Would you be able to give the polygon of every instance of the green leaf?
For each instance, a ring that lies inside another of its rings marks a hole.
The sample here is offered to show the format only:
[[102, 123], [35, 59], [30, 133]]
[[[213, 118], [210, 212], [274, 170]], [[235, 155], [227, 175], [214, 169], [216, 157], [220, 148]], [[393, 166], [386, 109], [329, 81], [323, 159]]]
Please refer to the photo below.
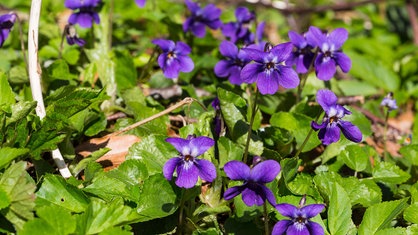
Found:
[[13, 160], [21, 156], [26, 155], [29, 151], [29, 149], [21, 149], [6, 147], [2, 147], [4, 148], [0, 148], [0, 169], [4, 168], [6, 166]]
[[355, 226], [351, 219], [351, 213], [352, 215], [350, 199], [347, 193], [343, 187], [337, 183], [332, 183], [332, 192], [330, 196], [330, 199], [328, 211], [328, 227], [331, 234], [336, 235], [346, 235], [351, 228], [355, 227]]
[[26, 162], [21, 161], [17, 163], [10, 166], [3, 174], [0, 179], [0, 187], [8, 196], [11, 199], [10, 206], [0, 211], [0, 213], [8, 219], [14, 226], [18, 230], [22, 229], [24, 223], [34, 218], [33, 211], [35, 204], [35, 193], [36, 186], [33, 180], [26, 171]]
[[359, 234], [374, 234], [378, 231], [385, 228], [389, 227], [392, 220], [407, 207], [408, 198], [394, 201], [383, 202], [372, 206], [367, 209], [363, 217], [362, 222], [359, 227]]
[[340, 156], [340, 157], [345, 164], [352, 169], [358, 172], [364, 171], [370, 163], [369, 158], [368, 152], [365, 147], [361, 147], [358, 145], [348, 145], [342, 152]]
[[36, 101], [21, 101], [17, 103], [12, 105], [12, 109], [13, 111], [11, 117], [9, 117], [6, 121], [6, 126], [8, 126], [23, 119], [27, 118], [27, 117], [31, 111], [32, 112], [35, 109], [36, 105]]
[[299, 173], [301, 174], [297, 174], [295, 178], [290, 182], [288, 184], [290, 191], [296, 194], [301, 195], [306, 194], [311, 196], [316, 199], [320, 199], [322, 197], [321, 196], [316, 188], [314, 187], [313, 182], [313, 177], [308, 174], [304, 173]]
[[376, 235], [406, 235], [407, 233], [405, 228], [397, 227], [395, 228], [391, 228], [380, 230], [379, 231], [374, 234]]
[[418, 224], [418, 203], [415, 203], [406, 208], [403, 214], [405, 220], [412, 223]]
[[243, 156], [244, 150], [235, 144], [229, 139], [225, 137], [220, 137], [218, 141], [219, 155], [219, 167], [221, 168], [228, 162], [234, 160], [241, 160]]
[[157, 135], [152, 135], [142, 139], [141, 142], [136, 143], [132, 145], [126, 157], [127, 160], [132, 159], [139, 159], [146, 167], [150, 176], [154, 174], [161, 173], [164, 165], [169, 159], [178, 155], [178, 153], [171, 144], [168, 143], [164, 140], [168, 137]]
[[135, 219], [137, 215], [133, 209], [129, 207], [124, 205], [122, 199], [117, 199], [110, 202], [105, 202], [98, 199], [92, 199], [92, 200], [87, 209], [86, 212], [77, 217], [77, 230], [79, 234], [96, 234], [118, 225], [127, 224]]
[[139, 198], [137, 212], [139, 215], [137, 221], [141, 221], [141, 222], [159, 218], [165, 217], [172, 214], [176, 211], [179, 206], [180, 200], [179, 196], [178, 188], [165, 179], [161, 173], [149, 177], [144, 183], [142, 192]]
[[[229, 130], [229, 132], [233, 141], [243, 146], [245, 146], [247, 139], [248, 134], [249, 126], [245, 119], [246, 115], [247, 105], [244, 99], [240, 96], [230, 91], [220, 88], [218, 88], [218, 96], [220, 103], [222, 113], [225, 123]], [[249, 152], [254, 155], [261, 155], [263, 151], [263, 144], [259, 137], [253, 134], [252, 133], [250, 141]]]
[[11, 199], [10, 199], [8, 194], [0, 187], [0, 210], [7, 207], [11, 204]]
[[380, 182], [384, 182], [391, 183], [400, 184], [407, 181], [411, 176], [410, 175], [410, 174], [402, 170], [396, 165], [392, 163], [388, 162], [378, 162], [373, 170], [373, 179]]
[[289, 186], [290, 182], [296, 177], [298, 171], [299, 165], [300, 167], [301, 160], [300, 160], [293, 158], [286, 158], [279, 162], [282, 168], [281, 173], [283, 177], [284, 182], [287, 188], [287, 189], [292, 190], [291, 186], [290, 188]]
[[120, 227], [111, 227], [113, 228], [109, 228], [99, 233], [99, 235], [132, 235], [132, 232], [128, 231], [125, 230]]
[[117, 87], [119, 91], [123, 91], [123, 90], [135, 87], [137, 83], [137, 74], [133, 61], [132, 56], [127, 52], [122, 52], [116, 51], [115, 54], [115, 75], [116, 79]]
[[75, 79], [78, 77], [70, 73], [70, 70], [68, 65], [64, 60], [60, 59], [59, 60], [55, 60], [47, 69], [48, 76], [51, 80], [53, 79], [66, 80], [70, 80]]
[[11, 105], [15, 103], [15, 95], [12, 90], [8, 82], [6, 74], [2, 72], [0, 72], [0, 106], [5, 105]]
[[[270, 120], [270, 124], [273, 126], [282, 128], [291, 132], [295, 137], [297, 144], [297, 148], [300, 148], [302, 144], [306, 138], [309, 132], [312, 130], [311, 125], [312, 118], [302, 114], [297, 113], [281, 112], [273, 114]], [[312, 134], [305, 146], [302, 152], [305, 152], [311, 150], [320, 144], [319, 138], [315, 137], [315, 133]]]
[[37, 206], [47, 205], [53, 204], [64, 208], [70, 211], [78, 213], [85, 211], [89, 203], [89, 200], [86, 196], [81, 190], [74, 186], [67, 183], [62, 177], [55, 175], [46, 175], [42, 184], [40, 188], [36, 194], [37, 195], [36, 202]]
[[408, 145], [404, 146], [399, 150], [403, 157], [409, 161], [412, 165], [418, 165], [418, 144], [410, 144], [412, 145]]

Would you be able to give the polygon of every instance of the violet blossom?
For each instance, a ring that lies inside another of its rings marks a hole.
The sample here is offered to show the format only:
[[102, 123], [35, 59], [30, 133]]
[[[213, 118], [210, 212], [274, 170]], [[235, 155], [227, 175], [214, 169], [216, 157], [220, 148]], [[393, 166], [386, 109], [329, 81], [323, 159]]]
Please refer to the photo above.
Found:
[[76, 30], [74, 26], [70, 24], [67, 24], [64, 29], [64, 33], [66, 37], [67, 43], [70, 45], [76, 44], [80, 46], [84, 46], [86, 42], [82, 39], [78, 37]]
[[393, 93], [391, 92], [389, 92], [385, 97], [380, 104], [380, 106], [387, 107], [389, 112], [393, 110], [399, 109], [398, 108], [395, 98], [394, 100], [393, 98]]
[[91, 28], [94, 21], [97, 25], [98, 24], [100, 23], [100, 19], [98, 13], [97, 13], [95, 8], [99, 6], [100, 3], [101, 5], [101, 0], [65, 0], [65, 4], [64, 2], [65, 7], [69, 8], [73, 10], [79, 10], [76, 12], [72, 13], [68, 20], [69, 23], [74, 25], [79, 23], [80, 27], [87, 28]]
[[0, 47], [2, 47], [10, 32], [16, 20], [16, 14], [14, 13], [8, 13], [10, 14], [5, 14], [0, 16]]
[[240, 194], [242, 195], [242, 199], [247, 206], [251, 206], [255, 205], [260, 206], [267, 200], [271, 205], [275, 206], [276, 202], [275, 198], [271, 190], [264, 185], [267, 183], [273, 181], [280, 171], [280, 164], [273, 160], [269, 160], [263, 161], [255, 165], [252, 169], [244, 163], [240, 161], [233, 160], [224, 165], [224, 170], [226, 174], [231, 180], [241, 181], [245, 182], [241, 185], [232, 187], [226, 190], [224, 194], [224, 200], [230, 200]]
[[224, 60], [220, 60], [216, 65], [214, 69], [215, 74], [219, 77], [228, 77], [231, 84], [238, 85], [242, 84], [243, 82], [240, 76], [241, 69], [250, 62], [250, 60], [244, 50], [239, 50], [235, 44], [228, 41], [224, 41], [220, 44], [219, 49], [221, 54], [227, 58]]
[[250, 23], [255, 17], [254, 13], [249, 11], [246, 7], [238, 7], [235, 12], [236, 20], [238, 21], [234, 22], [230, 22], [222, 25], [221, 29], [224, 36], [230, 39], [231, 42], [234, 43], [241, 41], [245, 44], [250, 44], [254, 42], [254, 37], [253, 35], [246, 24]]
[[191, 188], [195, 186], [199, 177], [208, 182], [212, 182], [216, 177], [216, 168], [210, 161], [196, 158], [204, 153], [215, 144], [214, 140], [208, 137], [203, 136], [199, 137], [188, 136], [186, 139], [174, 137], [167, 138], [166, 141], [173, 145], [179, 153], [179, 156], [169, 159], [165, 164], [163, 168], [163, 174], [167, 180], [171, 180], [175, 169], [177, 173], [177, 178], [175, 182], [177, 186], [185, 188]]
[[163, 53], [158, 57], [158, 61], [159, 65], [163, 71], [164, 75], [168, 78], [173, 79], [178, 77], [180, 72], [191, 72], [194, 68], [194, 64], [192, 60], [188, 55], [191, 51], [191, 49], [186, 43], [179, 41], [176, 43], [170, 40], [160, 39], [153, 39], [152, 43], [159, 46]]
[[211, 3], [207, 5], [202, 9], [199, 4], [194, 2], [190, 0], [185, 0], [186, 5], [191, 12], [191, 17], [187, 18], [183, 25], [183, 31], [185, 32], [190, 31], [197, 37], [201, 38], [205, 36], [206, 32], [205, 26], [207, 26], [212, 29], [216, 29], [220, 27], [222, 23], [219, 18], [220, 14], [221, 14], [221, 10]]
[[282, 220], [276, 223], [272, 231], [272, 235], [285, 235], [283, 234], [292, 235], [302, 235], [300, 234], [309, 235], [324, 235], [324, 230], [320, 224], [313, 222], [309, 220], [317, 215], [325, 208], [325, 204], [312, 204], [304, 206], [306, 200], [304, 195], [298, 207], [291, 204], [285, 203], [278, 204], [274, 207], [284, 216], [290, 218], [290, 220]]
[[299, 79], [297, 74], [291, 67], [284, 64], [284, 63], [289, 57], [294, 46], [290, 43], [282, 43], [266, 51], [262, 51], [252, 48], [245, 48], [243, 49], [247, 54], [249, 58], [255, 62], [247, 64], [241, 71], [240, 75], [242, 80], [247, 83], [251, 83], [256, 82], [259, 90], [261, 94], [274, 94], [278, 89], [281, 86], [288, 89], [297, 87], [299, 84]]
[[355, 142], [361, 142], [362, 138], [362, 134], [358, 127], [352, 124], [351, 122], [342, 120], [345, 115], [351, 114], [351, 112], [342, 106], [337, 103], [337, 96], [331, 91], [326, 89], [322, 89], [317, 92], [316, 99], [317, 101], [325, 111], [325, 115], [323, 119], [322, 124], [318, 124], [312, 120], [311, 126], [315, 131], [319, 130], [318, 136], [324, 145], [328, 145], [332, 143], [337, 142], [340, 138], [340, 130], [348, 140]]
[[319, 51], [317, 56], [314, 62], [314, 65], [317, 77], [322, 80], [329, 80], [335, 75], [336, 71], [337, 64], [345, 74], [350, 70], [351, 66], [351, 61], [349, 57], [340, 50], [342, 46], [348, 37], [348, 32], [343, 28], [338, 28], [327, 34], [322, 33], [320, 29], [316, 27], [311, 26], [306, 34], [306, 38], [309, 43], [314, 46], [318, 47]]
[[286, 64], [291, 65], [296, 65], [296, 72], [299, 73], [307, 73], [312, 63], [314, 58], [314, 54], [312, 50], [313, 46], [309, 44], [304, 35], [301, 35], [293, 31], [289, 31], [288, 35], [291, 42], [294, 46], [295, 48]]
[[135, 2], [137, 6], [142, 8], [143, 7], [145, 6], [146, 0], [135, 0]]

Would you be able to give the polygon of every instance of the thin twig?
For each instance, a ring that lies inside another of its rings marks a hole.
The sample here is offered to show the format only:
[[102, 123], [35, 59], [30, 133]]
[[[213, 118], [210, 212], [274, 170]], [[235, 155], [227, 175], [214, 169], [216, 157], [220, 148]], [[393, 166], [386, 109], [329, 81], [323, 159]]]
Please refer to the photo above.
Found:
[[106, 136], [107, 137], [109, 137], [121, 134], [121, 133], [126, 132], [140, 126], [149, 122], [160, 117], [170, 113], [171, 112], [178, 108], [182, 107], [182, 106], [191, 104], [196, 101], [194, 98], [188, 97], [186, 98], [174, 105], [152, 116], [140, 121], [133, 124], [118, 131], [112, 133]]
[[[30, 83], [32, 94], [33, 99], [37, 102], [36, 110], [36, 114], [42, 119], [46, 116], [45, 106], [44, 104], [41, 86], [41, 75], [42, 71], [38, 61], [38, 34], [39, 22], [42, 0], [32, 0], [29, 23], [28, 40], [28, 67]], [[52, 156], [58, 168], [60, 173], [64, 178], [68, 178], [72, 176], [58, 148], [52, 151]]]

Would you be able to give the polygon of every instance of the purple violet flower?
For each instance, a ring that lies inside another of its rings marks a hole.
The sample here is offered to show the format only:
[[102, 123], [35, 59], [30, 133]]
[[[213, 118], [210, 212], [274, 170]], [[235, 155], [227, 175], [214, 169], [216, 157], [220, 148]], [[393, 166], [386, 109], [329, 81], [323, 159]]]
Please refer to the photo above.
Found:
[[222, 55], [227, 58], [224, 60], [220, 60], [216, 65], [214, 69], [215, 74], [219, 77], [228, 77], [231, 84], [238, 85], [242, 84], [243, 82], [240, 76], [241, 69], [250, 62], [250, 60], [244, 50], [238, 50], [237, 46], [233, 43], [228, 41], [224, 41], [220, 44], [219, 49]]
[[315, 131], [319, 130], [318, 136], [324, 145], [328, 145], [332, 143], [337, 142], [340, 138], [340, 130], [348, 140], [355, 142], [361, 142], [362, 138], [362, 134], [358, 127], [354, 125], [348, 121], [343, 121], [342, 118], [346, 115], [348, 115], [352, 113], [337, 103], [337, 96], [331, 91], [326, 89], [322, 89], [317, 92], [316, 99], [317, 101], [325, 111], [325, 115], [323, 119], [322, 124], [318, 124], [312, 120], [311, 126]]
[[307, 73], [311, 65], [314, 58], [314, 53], [312, 52], [313, 46], [309, 44], [305, 37], [293, 31], [289, 31], [288, 35], [290, 40], [296, 49], [292, 53], [287, 62], [286, 60], [286, 64], [291, 65], [296, 65], [296, 72], [299, 73]]
[[235, 22], [231, 22], [224, 24], [221, 28], [222, 32], [225, 37], [229, 38], [232, 43], [237, 43], [235, 42], [241, 41], [245, 44], [250, 44], [254, 42], [254, 38], [253, 34], [249, 31], [249, 28], [244, 24], [247, 24], [251, 22], [255, 17], [254, 13], [250, 12], [246, 7], [238, 7], [235, 12], [235, 14], [237, 21]]
[[221, 112], [220, 101], [218, 97], [215, 97], [211, 104], [215, 111], [214, 126], [214, 133], [216, 137], [219, 137], [222, 131], [223, 127], [223, 121]]
[[135, 0], [135, 2], [137, 6], [142, 8], [143, 7], [145, 6], [146, 0]]
[[170, 40], [160, 39], [153, 39], [152, 43], [159, 46], [163, 53], [158, 57], [158, 61], [159, 65], [163, 71], [164, 75], [168, 78], [173, 79], [178, 77], [180, 72], [191, 72], [194, 68], [194, 64], [192, 60], [188, 55], [191, 51], [191, 49], [186, 43], [179, 41], [176, 43]]
[[395, 99], [393, 99], [393, 93], [391, 92], [390, 91], [387, 95], [382, 101], [380, 105], [380, 106], [387, 107], [388, 109], [388, 111], [390, 111], [398, 109], [398, 107]]
[[263, 161], [255, 165], [252, 169], [241, 161], [234, 161], [227, 162], [224, 166], [224, 170], [226, 174], [231, 180], [244, 181], [243, 185], [231, 187], [224, 192], [224, 200], [230, 200], [240, 194], [242, 194], [242, 199], [247, 206], [251, 206], [255, 205], [260, 206], [267, 200], [271, 205], [275, 206], [276, 202], [275, 198], [271, 190], [264, 185], [267, 183], [273, 181], [280, 171], [280, 164], [273, 160], [269, 160]]
[[100, 3], [101, 5], [101, 0], [65, 0], [65, 4], [64, 2], [65, 7], [69, 8], [73, 10], [77, 10], [78, 9], [79, 11], [74, 13], [69, 17], [68, 22], [71, 24], [78, 24], [81, 26], [79, 27], [87, 28], [91, 28], [94, 21], [97, 25], [98, 24], [100, 23], [100, 19], [98, 14], [95, 9]]
[[2, 47], [10, 32], [16, 20], [16, 15], [13, 13], [8, 13], [10, 14], [5, 14], [0, 16], [0, 47]]
[[221, 14], [221, 10], [212, 4], [208, 4], [205, 8], [201, 8], [199, 4], [194, 2], [190, 0], [185, 0], [186, 5], [191, 12], [191, 17], [187, 18], [183, 25], [183, 32], [191, 31], [195, 36], [200, 38], [204, 37], [206, 33], [205, 26], [212, 28], [210, 29], [215, 29], [219, 28], [222, 24], [219, 18]]
[[309, 44], [313, 46], [318, 47], [319, 52], [314, 62], [314, 65], [317, 77], [322, 80], [329, 80], [333, 77], [336, 72], [336, 65], [339, 65], [342, 71], [346, 73], [350, 70], [351, 66], [351, 62], [350, 58], [341, 51], [341, 47], [348, 37], [348, 32], [343, 28], [338, 28], [327, 34], [322, 33], [320, 29], [316, 27], [311, 26], [305, 36]]
[[177, 178], [175, 182], [177, 186], [185, 188], [191, 188], [195, 186], [199, 177], [208, 182], [212, 182], [216, 177], [216, 168], [210, 161], [203, 159], [197, 159], [197, 157], [201, 155], [214, 145], [214, 140], [208, 137], [201, 136], [195, 138], [189, 135], [186, 139], [174, 137], [168, 138], [165, 140], [173, 145], [179, 153], [180, 156], [169, 159], [165, 164], [163, 168], [163, 174], [167, 180], [171, 180], [175, 169], [177, 173]]
[[242, 80], [247, 83], [251, 83], [256, 82], [259, 90], [261, 94], [273, 94], [278, 91], [279, 85], [285, 88], [296, 88], [299, 84], [299, 79], [297, 73], [289, 66], [284, 65], [284, 63], [289, 57], [294, 46], [290, 43], [284, 43], [276, 46], [266, 52], [251, 48], [245, 48], [243, 49], [247, 54], [249, 58], [255, 62], [247, 64], [241, 71], [240, 75]]
[[301, 200], [299, 207], [286, 203], [277, 204], [275, 207], [283, 216], [291, 218], [288, 220], [282, 220], [277, 223], [273, 228], [272, 235], [285, 235], [283, 234], [292, 235], [302, 235], [300, 234], [309, 235], [324, 235], [324, 230], [321, 225], [315, 222], [310, 221], [309, 219], [314, 217], [320, 213], [326, 206], [323, 204], [313, 204], [304, 206], [306, 200], [304, 196]]
[[81, 47], [85, 45], [85, 41], [82, 39], [78, 37], [76, 30], [74, 26], [70, 24], [67, 24], [64, 29], [64, 31], [66, 38], [68, 44], [71, 45], [77, 44], [78, 45]]

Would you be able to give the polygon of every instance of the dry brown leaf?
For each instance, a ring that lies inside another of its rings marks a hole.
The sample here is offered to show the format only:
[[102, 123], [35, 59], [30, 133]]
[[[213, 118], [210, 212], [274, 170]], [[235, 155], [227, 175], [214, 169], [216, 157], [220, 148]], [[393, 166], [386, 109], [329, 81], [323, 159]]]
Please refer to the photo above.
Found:
[[107, 148], [112, 149], [103, 156], [96, 160], [99, 163], [105, 167], [105, 170], [109, 170], [114, 168], [120, 165], [124, 161], [130, 147], [135, 143], [139, 142], [140, 138], [134, 135], [120, 135], [116, 136], [107, 136], [100, 138], [94, 138], [87, 141], [76, 147], [76, 153], [84, 158], [92, 154], [91, 153], [100, 149], [101, 148]]

